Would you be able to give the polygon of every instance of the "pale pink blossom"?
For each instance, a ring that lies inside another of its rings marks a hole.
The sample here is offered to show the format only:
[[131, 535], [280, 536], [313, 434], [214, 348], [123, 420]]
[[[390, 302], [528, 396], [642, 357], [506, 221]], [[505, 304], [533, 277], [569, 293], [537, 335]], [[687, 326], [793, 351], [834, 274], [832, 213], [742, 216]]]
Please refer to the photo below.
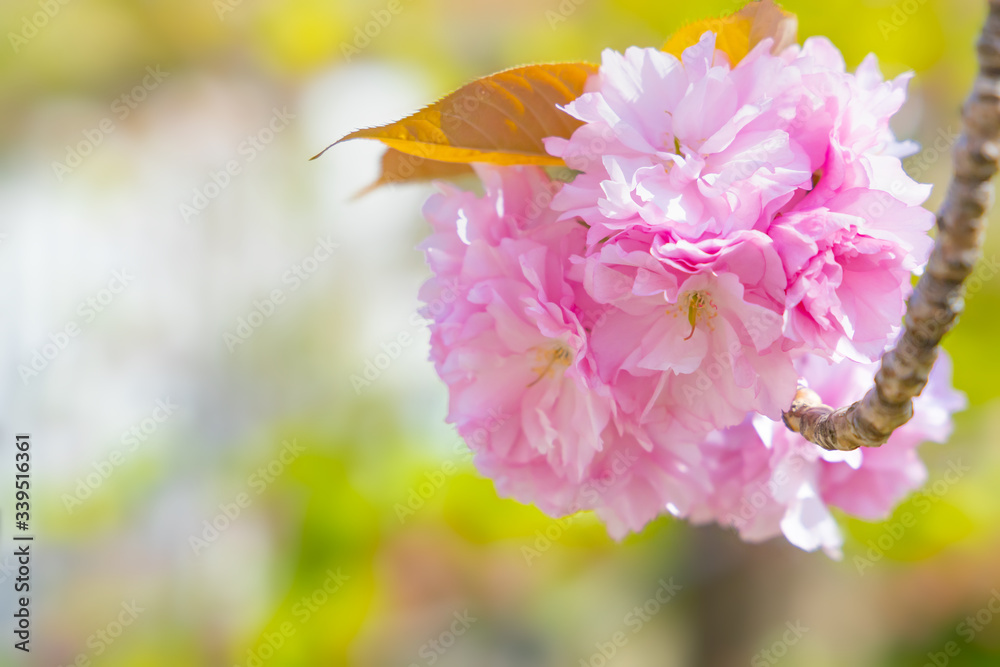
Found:
[[771, 40], [766, 40], [733, 69], [723, 53], [715, 51], [715, 35], [707, 31], [699, 43], [685, 50], [682, 60], [656, 49], [629, 48], [624, 54], [605, 50], [601, 69], [589, 91], [565, 107], [568, 112], [586, 123], [570, 139], [548, 138], [545, 145], [550, 152], [565, 159], [569, 167], [584, 172], [558, 194], [553, 206], [590, 224], [590, 243], [627, 228], [669, 232], [692, 241], [706, 234], [717, 235], [753, 228], [760, 218], [772, 215], [812, 178], [811, 161], [786, 130], [784, 116], [795, 115], [797, 71], [767, 51]]
[[[844, 538], [828, 508], [836, 507], [861, 518], [874, 521], [887, 519], [900, 501], [925, 483], [928, 474], [915, 449], [924, 441], [945, 442], [952, 430], [951, 414], [965, 408], [965, 396], [950, 387], [950, 361], [943, 354], [934, 368], [924, 393], [914, 401], [914, 418], [896, 431], [883, 447], [845, 452], [827, 452], [788, 430], [782, 423], [752, 414], [741, 425], [711, 434], [701, 446], [703, 464], [711, 477], [713, 489], [688, 518], [697, 523], [715, 522], [735, 528], [744, 540], [757, 542], [783, 534], [792, 543], [805, 550], [821, 549], [838, 558]], [[861, 398], [871, 384], [877, 365], [845, 361], [834, 365], [818, 357], [806, 357], [797, 364], [805, 380], [828, 404], [847, 405]]]
[[739, 423], [749, 411], [758, 411], [776, 418], [792, 401], [796, 376], [790, 354], [782, 346], [785, 277], [781, 262], [769, 238], [760, 232], [742, 231], [725, 240], [715, 239], [694, 243], [630, 234], [587, 258], [585, 284], [594, 300], [615, 306], [592, 332], [592, 350], [602, 379], [612, 385], [624, 374], [649, 378], [652, 383], [661, 385], [659, 401], [675, 407], [688, 430], [702, 432]]
[[914, 448], [923, 440], [944, 440], [963, 398], [948, 386], [947, 361], [940, 362], [910, 421], [880, 450], [828, 453], [787, 430], [780, 422], [802, 375], [830, 404], [847, 405], [870, 387], [877, 359], [898, 334], [912, 275], [920, 271], [933, 245], [927, 233], [935, 218], [921, 207], [930, 190], [906, 176], [899, 159], [913, 148], [894, 137], [888, 122], [904, 102], [907, 76], [884, 82], [873, 56], [850, 74], [833, 44], [817, 37], [773, 55], [766, 39], [734, 67], [709, 31], [679, 59], [653, 48], [604, 53], [601, 69], [567, 111], [585, 123], [568, 139], [548, 138], [547, 149], [581, 172], [568, 184], [552, 180], [539, 167], [476, 167], [485, 192], [482, 196], [444, 184], [424, 208], [434, 232], [422, 246], [434, 275], [420, 291], [431, 330], [431, 358], [449, 390], [449, 418], [470, 446], [478, 469], [494, 480], [499, 494], [534, 504], [553, 517], [594, 509], [617, 539], [664, 514], [733, 526], [750, 542], [783, 534], [800, 548], [838, 554], [842, 538], [829, 506], [869, 519], [883, 518], [927, 476]]
[[930, 252], [933, 215], [920, 206], [931, 191], [905, 175], [899, 157], [910, 148], [895, 139], [888, 122], [903, 104], [908, 75], [884, 82], [873, 56], [866, 59], [854, 75], [846, 72], [840, 53], [826, 39], [814, 38], [774, 56], [766, 39], [733, 68], [708, 31], [697, 44], [686, 50], [681, 59], [655, 49], [630, 48], [624, 55], [606, 50], [601, 69], [584, 94], [565, 109], [585, 123], [570, 139], [547, 139], [548, 150], [583, 172], [559, 191], [552, 204], [566, 219], [578, 218], [588, 225], [588, 258], [617, 263], [623, 244], [629, 256], [663, 257], [658, 249], [724, 242], [752, 230], [768, 236], [785, 269], [787, 297], [775, 310], [780, 317], [789, 312], [782, 349], [864, 361], [876, 360], [898, 331], [911, 274], [921, 268]]
[[910, 207], [880, 192], [860, 187], [837, 193], [827, 200], [811, 196], [773, 222], [768, 231], [788, 275], [786, 336], [806, 349], [838, 360], [844, 358], [862, 362], [877, 360], [900, 330], [912, 273], [921, 267], [929, 255], [933, 243], [926, 232], [933, 225], [934, 215], [922, 208]]
[[494, 168], [478, 167], [486, 192], [482, 198], [447, 185], [427, 202], [424, 212], [435, 232], [422, 246], [435, 275], [422, 288], [423, 314], [431, 320], [431, 358], [449, 389], [449, 419], [472, 449], [476, 466], [495, 481], [499, 493], [532, 503], [555, 517], [586, 509], [597, 510], [617, 535], [640, 528], [671, 502], [685, 504], [696, 497], [695, 485], [704, 492], [704, 475], [699, 480], [697, 438], [689, 434], [687, 446], [666, 437], [684, 433], [670, 412], [649, 407], [648, 382], [630, 386], [625, 382], [616, 390], [628, 412], [619, 406], [614, 389], [599, 377], [591, 350], [590, 329], [606, 317], [607, 308], [588, 297], [582, 285], [569, 277], [573, 254], [585, 251], [584, 228], [572, 221], [556, 221], [556, 213], [540, 205], [552, 184], [538, 168]]

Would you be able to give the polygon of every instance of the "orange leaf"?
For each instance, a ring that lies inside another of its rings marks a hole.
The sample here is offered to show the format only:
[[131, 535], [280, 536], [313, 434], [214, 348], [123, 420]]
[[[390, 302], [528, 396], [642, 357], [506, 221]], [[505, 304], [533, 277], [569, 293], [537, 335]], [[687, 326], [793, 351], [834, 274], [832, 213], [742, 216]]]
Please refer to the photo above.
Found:
[[381, 173], [378, 179], [358, 193], [355, 197], [360, 197], [384, 185], [406, 182], [423, 181], [438, 179], [452, 179], [475, 173], [469, 164], [460, 163], [444, 162], [408, 154], [389, 148], [384, 154], [381, 161]]
[[733, 14], [718, 18], [701, 20], [681, 28], [666, 43], [663, 50], [679, 58], [685, 49], [697, 43], [705, 32], [711, 30], [717, 34], [716, 48], [726, 53], [734, 66], [741, 60], [761, 41], [769, 37], [774, 39], [772, 53], [776, 53], [797, 42], [797, 19], [795, 15], [783, 10], [772, 0], [755, 0]]
[[500, 165], [528, 164], [558, 166], [564, 161], [545, 152], [542, 138], [554, 136], [568, 138], [582, 123], [556, 107], [579, 97], [589, 76], [597, 71], [597, 66], [585, 63], [563, 63], [527, 66], [511, 69], [473, 81], [435, 103], [402, 120], [387, 125], [355, 131], [333, 144], [356, 138], [377, 139], [399, 152], [431, 160], [456, 163], [484, 162]]

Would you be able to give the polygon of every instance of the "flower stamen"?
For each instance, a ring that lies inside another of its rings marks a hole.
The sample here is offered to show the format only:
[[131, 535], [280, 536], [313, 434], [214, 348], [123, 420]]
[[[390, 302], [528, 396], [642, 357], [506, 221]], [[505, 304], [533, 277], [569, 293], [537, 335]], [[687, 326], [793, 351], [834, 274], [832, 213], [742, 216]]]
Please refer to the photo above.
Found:
[[573, 360], [573, 354], [563, 343], [557, 343], [553, 346], [548, 348], [536, 348], [536, 360], [540, 363], [531, 370], [539, 376], [527, 386], [532, 387], [546, 377], [550, 375], [554, 375], [556, 370], [560, 368], [564, 369], [570, 366]]
[[691, 327], [690, 333], [683, 340], [690, 340], [693, 336], [699, 321], [705, 321], [706, 325], [710, 331], [715, 330], [711, 320], [717, 316], [717, 307], [709, 294], [703, 291], [690, 291], [682, 294], [675, 305], [667, 310], [674, 317], [684, 315]]

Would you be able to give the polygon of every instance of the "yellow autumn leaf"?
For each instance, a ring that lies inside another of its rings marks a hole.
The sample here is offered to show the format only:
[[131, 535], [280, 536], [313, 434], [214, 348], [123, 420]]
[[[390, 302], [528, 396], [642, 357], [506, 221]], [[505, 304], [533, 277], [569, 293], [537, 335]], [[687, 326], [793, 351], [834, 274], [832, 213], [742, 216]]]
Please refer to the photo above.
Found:
[[562, 165], [563, 161], [546, 153], [542, 139], [548, 137], [569, 137], [582, 123], [556, 107], [580, 97], [589, 76], [597, 71], [597, 66], [585, 63], [562, 63], [525, 66], [511, 69], [473, 81], [435, 103], [402, 120], [387, 125], [355, 131], [332, 145], [356, 138], [377, 139], [399, 152], [430, 160], [457, 163], [481, 162], [502, 165], [528, 164], [548, 166]]
[[373, 183], [355, 195], [359, 197], [385, 185], [403, 182], [424, 181], [438, 179], [453, 179], [474, 173], [472, 167], [465, 163], [443, 162], [401, 152], [390, 147], [384, 154], [381, 161], [381, 172], [379, 178]]
[[737, 12], [723, 17], [701, 20], [681, 28], [666, 43], [663, 50], [679, 58], [685, 49], [697, 43], [706, 31], [713, 31], [717, 34], [716, 48], [726, 53], [734, 67], [741, 60], [761, 41], [769, 37], [775, 40], [771, 51], [776, 53], [797, 42], [797, 19], [795, 15], [783, 10], [772, 0], [757, 0], [747, 4]]

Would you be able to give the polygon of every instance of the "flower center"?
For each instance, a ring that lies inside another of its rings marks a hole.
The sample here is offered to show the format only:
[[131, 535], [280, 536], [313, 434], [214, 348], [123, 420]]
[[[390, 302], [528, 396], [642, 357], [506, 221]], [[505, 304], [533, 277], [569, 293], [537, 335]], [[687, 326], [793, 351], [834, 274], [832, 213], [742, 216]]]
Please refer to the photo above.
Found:
[[570, 349], [561, 342], [557, 342], [550, 346], [541, 348], [535, 348], [535, 358], [538, 364], [531, 369], [539, 376], [527, 386], [533, 386], [546, 377], [554, 376], [558, 370], [563, 370], [571, 365], [573, 359], [573, 355]]
[[717, 316], [717, 307], [712, 300], [710, 294], [704, 291], [689, 291], [682, 294], [676, 303], [667, 310], [674, 317], [685, 316], [691, 327], [691, 332], [683, 339], [688, 341], [692, 338], [699, 321], [704, 321], [710, 331], [715, 330], [711, 320]]
[[674, 154], [679, 156], [684, 157], [682, 150], [681, 144], [678, 137], [674, 135], [672, 140], [673, 142]]
[[[683, 151], [679, 138], [667, 132], [664, 137], [665, 150], [681, 157], [686, 157]], [[672, 160], [664, 160], [663, 165], [665, 172], [669, 173], [671, 169], [676, 165]], [[670, 151], [671, 143], [674, 150]]]

